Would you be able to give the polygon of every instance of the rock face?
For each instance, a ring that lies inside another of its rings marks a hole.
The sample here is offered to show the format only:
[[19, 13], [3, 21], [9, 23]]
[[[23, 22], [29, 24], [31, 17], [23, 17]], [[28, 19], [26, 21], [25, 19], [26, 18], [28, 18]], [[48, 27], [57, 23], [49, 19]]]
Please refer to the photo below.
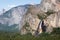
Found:
[[46, 25], [46, 32], [51, 33], [53, 30], [53, 28], [60, 28], [60, 12], [55, 12], [57, 13], [52, 14], [49, 16], [44, 20], [44, 24]]
[[[29, 24], [29, 27], [25, 26], [26, 27], [21, 30], [21, 34], [25, 34], [25, 33], [32, 33], [33, 36], [35, 34], [36, 30], [37, 30], [39, 23], [41, 21], [36, 15], [33, 15], [34, 14], [28, 13], [27, 15], [25, 15], [25, 23], [27, 22]], [[40, 31], [39, 31], [40, 34], [42, 32], [42, 29], [41, 28], [39, 29]], [[26, 29], [24, 30], [24, 29]], [[23, 30], [23, 31], [22, 31]], [[25, 31], [26, 30], [26, 31]]]
[[60, 4], [59, 0], [42, 0], [41, 5], [41, 10], [42, 10], [46, 12], [49, 10], [53, 10], [56, 11], [60, 10]]
[[[26, 21], [30, 24], [30, 32], [32, 33], [33, 36], [35, 34], [36, 30], [37, 30], [39, 23], [41, 21], [36, 15], [29, 14], [26, 16]], [[40, 33], [43, 31], [40, 31]], [[40, 29], [41, 30], [41, 29]]]

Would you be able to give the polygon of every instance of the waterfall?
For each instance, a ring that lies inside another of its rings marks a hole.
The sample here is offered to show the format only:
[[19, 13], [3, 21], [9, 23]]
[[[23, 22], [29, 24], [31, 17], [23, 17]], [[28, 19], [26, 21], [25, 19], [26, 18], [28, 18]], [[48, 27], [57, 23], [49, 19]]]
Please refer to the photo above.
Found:
[[40, 35], [39, 34], [39, 29], [42, 29], [41, 25], [42, 27], [42, 21], [39, 22], [36, 32], [35, 33], [36, 36]]
[[41, 31], [45, 32], [46, 30], [46, 26], [44, 25], [44, 21], [42, 19], [39, 23], [36, 31], [35, 34], [37, 36], [43, 32]]

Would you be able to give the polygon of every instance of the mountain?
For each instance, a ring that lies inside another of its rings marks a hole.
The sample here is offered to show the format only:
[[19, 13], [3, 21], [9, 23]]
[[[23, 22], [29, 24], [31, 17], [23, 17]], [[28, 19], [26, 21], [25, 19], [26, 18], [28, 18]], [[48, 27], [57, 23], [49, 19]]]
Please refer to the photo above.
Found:
[[[42, 0], [41, 4], [31, 5], [30, 4], [26, 4], [26, 5], [20, 5], [20, 6], [15, 7], [5, 12], [5, 13], [2, 14], [2, 15], [0, 15], [0, 30], [3, 30], [3, 31], [10, 31], [10, 32], [21, 32], [21, 34], [32, 33], [32, 35], [39, 34], [43, 32], [42, 30], [45, 29], [42, 27], [42, 25], [45, 25], [46, 26], [46, 32], [49, 32], [52, 31], [52, 27], [50, 27], [57, 24], [56, 22], [58, 21], [57, 18], [60, 19], [60, 17], [59, 16], [60, 14], [59, 13], [60, 13], [59, 10], [60, 10], [60, 4], [59, 3], [60, 3], [60, 1], [59, 0]], [[54, 11], [54, 14], [52, 14], [48, 16], [46, 13], [51, 10], [53, 10]], [[42, 18], [47, 15], [46, 19], [45, 19], [42, 21], [41, 19], [39, 19], [39, 17]], [[54, 21], [51, 20], [53, 19]], [[55, 19], [53, 19], [54, 17]], [[51, 25], [53, 23], [53, 25]], [[47, 31], [49, 29], [49, 31]], [[45, 21], [43, 22], [43, 21]], [[47, 25], [49, 25], [47, 26]], [[57, 15], [58, 14], [58, 15]], [[40, 15], [40, 16], [39, 15]], [[39, 17], [38, 17], [39, 16]], [[43, 16], [43, 17], [42, 17]], [[59, 18], [58, 17], [59, 17]], [[56, 20], [55, 19], [56, 19]], [[51, 23], [52, 22], [52, 23]], [[59, 26], [60, 26], [60, 25]]]
[[[30, 5], [21, 5], [21, 6], [17, 6], [17, 7], [15, 7], [5, 12], [5, 13], [2, 14], [2, 15], [0, 15], [0, 22], [2, 25], [8, 25], [5, 27], [4, 26], [0, 27], [1, 29], [0, 30], [7, 30], [8, 31], [8, 30], [14, 30], [17, 29], [17, 30], [20, 30], [21, 26], [24, 25], [22, 24], [23, 22], [22, 22], [24, 20], [23, 17], [26, 13], [28, 9], [28, 8]], [[18, 25], [18, 26], [15, 27], [9, 27], [15, 24]], [[14, 29], [11, 29], [14, 28]], [[7, 26], [9, 26], [7, 27]], [[10, 28], [10, 29], [9, 28]]]

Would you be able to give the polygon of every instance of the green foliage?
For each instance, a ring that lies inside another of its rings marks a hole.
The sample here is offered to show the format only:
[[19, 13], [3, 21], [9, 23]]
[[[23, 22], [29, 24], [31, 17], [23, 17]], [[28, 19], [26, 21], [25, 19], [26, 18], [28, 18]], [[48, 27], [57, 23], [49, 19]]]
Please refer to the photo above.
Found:
[[43, 15], [37, 14], [38, 18], [42, 20], [46, 18], [46, 15]]
[[[19, 28], [15, 28], [19, 25], [18, 24], [14, 24], [10, 26], [7, 24], [1, 24], [0, 22], [0, 27], [1, 29], [0, 30], [9, 32], [13, 32], [16, 31], [17, 33], [18, 29]], [[12, 29], [13, 29], [13, 30], [12, 31]]]
[[27, 21], [23, 27], [25, 28], [30, 26], [28, 22]]
[[42, 20], [43, 18], [41, 15], [37, 14], [38, 18]]
[[56, 34], [60, 34], [60, 28], [54, 28], [52, 33]]
[[28, 22], [27, 21], [23, 27], [24, 28], [28, 31], [31, 31], [28, 29], [30, 26]]
[[60, 33], [60, 28], [54, 29], [54, 32], [51, 34], [43, 33], [38, 36], [32, 36], [31, 34], [21, 35], [18, 33], [13, 33], [15, 32], [11, 33], [5, 32], [0, 31], [0, 40], [60, 40], [60, 34], [57, 33], [58, 31]]
[[[49, 10], [49, 11], [45, 12], [45, 14], [42, 14], [42, 13], [41, 14], [37, 14], [38, 18], [42, 20], [48, 17], [50, 15], [52, 14], [55, 12], [53, 10]], [[42, 15], [41, 15], [42, 14]]]
[[47, 16], [48, 16], [54, 13], [54, 11], [52, 10], [50, 10], [46, 12]]

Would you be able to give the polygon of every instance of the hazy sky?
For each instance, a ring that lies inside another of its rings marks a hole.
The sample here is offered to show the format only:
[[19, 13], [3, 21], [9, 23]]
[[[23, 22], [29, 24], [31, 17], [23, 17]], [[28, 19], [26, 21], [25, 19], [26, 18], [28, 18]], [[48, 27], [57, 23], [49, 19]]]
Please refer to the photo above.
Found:
[[0, 10], [4, 9], [2, 8], [9, 9], [16, 6], [20, 5], [29, 4], [38, 4], [42, 1], [40, 0], [0, 0]]

